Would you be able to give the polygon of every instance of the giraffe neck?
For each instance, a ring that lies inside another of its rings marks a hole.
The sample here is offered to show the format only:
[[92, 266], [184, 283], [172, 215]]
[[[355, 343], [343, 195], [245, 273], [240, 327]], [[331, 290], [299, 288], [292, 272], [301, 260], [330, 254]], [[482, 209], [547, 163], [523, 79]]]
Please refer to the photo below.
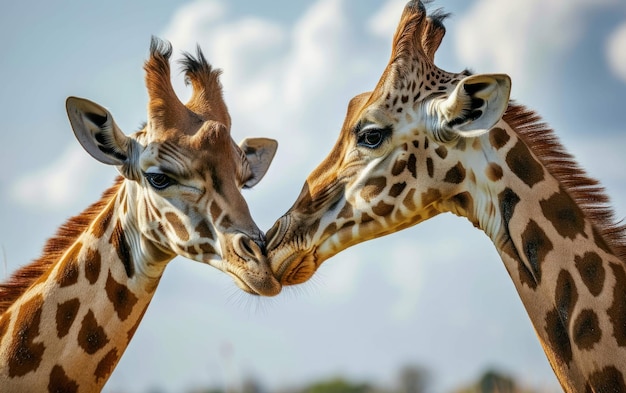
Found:
[[[67, 225], [84, 223], [69, 240], [58, 240], [67, 244], [51, 261], [44, 257], [35, 263], [43, 266], [39, 277], [34, 277], [28, 288], [24, 289], [0, 316], [0, 385], [8, 391], [52, 391], [85, 392], [101, 390], [130, 341], [153, 295], [168, 258], [155, 263], [146, 263], [145, 254], [138, 251], [141, 238], [133, 224], [133, 213], [126, 201], [132, 197], [126, 194], [125, 183], [118, 183], [100, 202], [81, 215], [71, 220]], [[58, 244], [51, 240], [45, 250], [49, 253]], [[2, 289], [6, 290], [10, 286], [6, 283]]]
[[[479, 154], [485, 158], [485, 167], [471, 174], [477, 180], [470, 183], [469, 196], [458, 197], [448, 210], [467, 217], [491, 238], [501, 257], [527, 311], [550, 363], [565, 391], [604, 391], [601, 387], [625, 391], [626, 360], [626, 265], [618, 253], [624, 249], [619, 237], [611, 237], [619, 228], [606, 223], [608, 212], [596, 203], [607, 200], [596, 189], [589, 190], [595, 183], [587, 179], [549, 135], [538, 136], [539, 125], [520, 131], [524, 122], [510, 113], [489, 135], [479, 138]], [[559, 151], [554, 157], [541, 156], [542, 151]], [[569, 166], [564, 175], [554, 168]], [[537, 156], [530, 151], [540, 151]], [[528, 117], [520, 112], [517, 116]]]

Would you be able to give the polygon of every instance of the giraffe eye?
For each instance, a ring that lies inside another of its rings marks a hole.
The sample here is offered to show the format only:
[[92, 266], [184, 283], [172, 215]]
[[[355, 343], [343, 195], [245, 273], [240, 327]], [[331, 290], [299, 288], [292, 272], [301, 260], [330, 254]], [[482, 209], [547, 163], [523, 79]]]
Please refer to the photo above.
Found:
[[176, 182], [168, 176], [164, 174], [160, 173], [145, 173], [144, 175], [149, 184], [156, 190], [162, 190], [170, 186]]
[[360, 132], [357, 138], [357, 144], [361, 146], [369, 148], [374, 149], [380, 146], [385, 139], [390, 133], [390, 130], [386, 128], [385, 129], [381, 128], [368, 127]]

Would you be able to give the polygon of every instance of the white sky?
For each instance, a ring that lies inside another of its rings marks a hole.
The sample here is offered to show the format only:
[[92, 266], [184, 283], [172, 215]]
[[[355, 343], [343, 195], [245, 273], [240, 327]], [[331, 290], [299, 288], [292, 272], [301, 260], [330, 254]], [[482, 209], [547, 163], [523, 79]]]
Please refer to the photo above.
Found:
[[[0, 163], [0, 246], [6, 271], [0, 270], [1, 277], [38, 256], [44, 242], [64, 220], [97, 199], [115, 176], [115, 170], [94, 162], [74, 140], [62, 105], [68, 94], [87, 97], [109, 108], [122, 128], [129, 134], [145, 119], [146, 96], [142, 68], [152, 33], [172, 41], [176, 54], [200, 44], [208, 60], [224, 71], [222, 80], [233, 123], [233, 137], [264, 136], [279, 139], [279, 151], [266, 177], [255, 189], [244, 193], [261, 228], [267, 228], [292, 205], [306, 176], [334, 145], [350, 97], [374, 87], [389, 57], [390, 41], [405, 1], [320, 0], [300, 2], [270, 0], [249, 5], [245, 0], [105, 2], [64, 1], [54, 4], [29, 0], [6, 5], [0, 16], [0, 32], [4, 37], [0, 71]], [[327, 261], [310, 284], [288, 289], [274, 299], [252, 299], [237, 291], [230, 279], [212, 268], [178, 258], [171, 263], [141, 326], [106, 388], [107, 392], [144, 392], [155, 386], [173, 392], [204, 385], [235, 386], [249, 374], [271, 389], [343, 373], [358, 380], [388, 383], [403, 364], [420, 364], [433, 372], [434, 390], [439, 393], [474, 379], [487, 367], [496, 366], [535, 386], [559, 389], [509, 278], [488, 238], [462, 219], [444, 215], [404, 232], [356, 246]], [[474, 0], [440, 0], [431, 5], [454, 13], [446, 22], [448, 33], [435, 61], [448, 71], [503, 72], [513, 76], [513, 97], [541, 113], [590, 174], [604, 182], [619, 217], [626, 216], [625, 128], [622, 114], [626, 100], [626, 4], [621, 0]], [[178, 74], [174, 84], [182, 97], [188, 94]]]

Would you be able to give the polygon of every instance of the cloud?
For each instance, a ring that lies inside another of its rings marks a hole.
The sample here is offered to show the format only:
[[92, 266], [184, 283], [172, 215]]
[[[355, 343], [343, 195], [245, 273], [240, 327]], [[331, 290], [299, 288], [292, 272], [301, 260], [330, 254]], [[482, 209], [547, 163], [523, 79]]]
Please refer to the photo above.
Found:
[[459, 18], [455, 36], [456, 50], [462, 63], [481, 72], [506, 72], [516, 81], [516, 87], [525, 86], [537, 77], [552, 72], [551, 67], [556, 67], [559, 58], [572, 48], [586, 30], [586, 15], [590, 10], [615, 4], [616, 0], [578, 0], [566, 1], [520, 0], [503, 2], [498, 0], [479, 0], [468, 11]]
[[406, 4], [406, 0], [388, 0], [367, 22], [367, 27], [372, 35], [388, 40], [390, 40], [396, 29], [403, 9]]
[[42, 210], [51, 210], [73, 206], [81, 199], [82, 194], [69, 185], [83, 184], [89, 181], [92, 176], [103, 165], [98, 163], [76, 144], [72, 143], [57, 160], [42, 168], [26, 174], [17, 180], [11, 187], [9, 191], [11, 197], [15, 202], [27, 207]]
[[608, 64], [613, 73], [619, 78], [626, 83], [626, 22], [622, 24], [612, 33], [607, 42], [606, 53]]

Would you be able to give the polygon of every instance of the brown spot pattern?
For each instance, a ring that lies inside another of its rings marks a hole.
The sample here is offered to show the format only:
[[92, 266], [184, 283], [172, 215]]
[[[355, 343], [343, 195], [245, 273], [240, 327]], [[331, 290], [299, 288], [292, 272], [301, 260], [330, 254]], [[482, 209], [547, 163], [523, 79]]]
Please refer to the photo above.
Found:
[[605, 270], [602, 264], [602, 259], [594, 252], [587, 252], [582, 257], [578, 256], [575, 257], [575, 265], [581, 277], [583, 282], [593, 296], [598, 296], [602, 291], [605, 279]]
[[510, 137], [507, 132], [503, 128], [496, 127], [490, 130], [489, 138], [491, 145], [497, 150], [505, 146], [510, 139]]
[[494, 182], [499, 181], [503, 176], [503, 172], [502, 167], [495, 163], [489, 163], [489, 164], [486, 169], [486, 175], [488, 179]]
[[52, 369], [50, 375], [49, 383], [47, 388], [49, 393], [74, 393], [78, 391], [78, 384], [73, 380], [68, 377], [63, 368], [59, 365], [55, 365]]
[[432, 158], [428, 157], [426, 160], [426, 164], [428, 176], [431, 178], [433, 178], [434, 174], [434, 164]]
[[591, 350], [595, 344], [600, 341], [602, 333], [599, 324], [599, 320], [597, 315], [592, 309], [583, 309], [576, 318], [573, 327], [573, 340], [580, 350]]
[[394, 198], [398, 197], [403, 191], [406, 187], [406, 182], [401, 182], [403, 183], [397, 183], [392, 186], [389, 192], [389, 196], [390, 196]]
[[114, 203], [110, 203], [106, 208], [106, 210], [101, 214], [101, 219], [95, 222], [92, 228], [92, 233], [95, 237], [99, 239], [103, 237], [106, 231], [113, 216], [115, 206]]
[[207, 239], [214, 239], [214, 237], [210, 227], [206, 220], [201, 220], [195, 228], [195, 232], [199, 235], [200, 238]]
[[62, 264], [59, 269], [56, 278], [56, 280], [60, 287], [65, 287], [70, 286], [78, 282], [79, 271], [78, 270], [78, 255], [82, 247], [82, 243], [78, 241], [71, 249], [67, 254], [62, 262]]
[[372, 212], [378, 216], [383, 217], [388, 215], [393, 211], [394, 207], [394, 205], [392, 205], [388, 204], [383, 201], [380, 201], [379, 203], [372, 207]]
[[37, 369], [42, 359], [43, 354], [45, 350], [43, 343], [34, 343], [35, 339], [39, 336], [39, 326], [41, 321], [41, 317], [43, 302], [43, 296], [39, 294], [30, 299], [21, 306], [16, 319], [13, 335], [13, 340], [9, 348], [8, 355], [9, 377], [22, 376]]
[[222, 210], [220, 206], [214, 201], [213, 201], [210, 206], [210, 213], [212, 218], [215, 223], [219, 217], [222, 213]]
[[602, 393], [609, 393], [626, 392], [626, 382], [622, 373], [614, 366], [607, 366], [601, 370], [593, 373], [589, 377], [586, 392], [593, 393], [591, 392]]
[[381, 176], [382, 177], [378, 177], [372, 178], [367, 180], [360, 193], [362, 198], [367, 202], [369, 202], [380, 194], [384, 189], [386, 185], [386, 178]]
[[349, 202], [345, 202], [344, 205], [340, 211], [337, 216], [337, 218], [344, 219], [349, 219], [353, 217], [354, 216], [354, 212], [352, 207]]
[[613, 325], [613, 335], [619, 346], [623, 347], [626, 346], [626, 292], [622, 289], [626, 288], [626, 274], [622, 265], [611, 263], [609, 266], [613, 272], [616, 282], [613, 288], [613, 303], [607, 312], [609, 316], [610, 320]]
[[441, 199], [441, 192], [437, 189], [433, 188], [430, 188], [425, 192], [421, 194], [422, 205], [425, 207]]
[[132, 259], [132, 255], [127, 241], [120, 221], [118, 220], [115, 226], [111, 235], [110, 242], [116, 250], [120, 260], [123, 264], [128, 278], [133, 277], [134, 273], [134, 264]]
[[69, 300], [58, 305], [56, 315], [57, 336], [61, 338], [67, 335], [77, 315], [78, 311], [80, 307], [80, 302], [78, 298], [74, 298]]
[[545, 320], [546, 324], [545, 328], [550, 346], [553, 350], [555, 356], [558, 363], [562, 365], [568, 365], [572, 358], [572, 350], [570, 340], [565, 326], [561, 318], [558, 310], [555, 309], [547, 313]]
[[411, 154], [409, 157], [407, 164], [407, 168], [411, 174], [413, 178], [417, 178], [416, 163], [416, 158], [414, 154]]
[[459, 161], [456, 165], [448, 170], [445, 176], [444, 181], [448, 183], [459, 184], [464, 180], [466, 175], [466, 171], [462, 164]]
[[415, 189], [411, 188], [407, 193], [403, 201], [403, 205], [408, 209], [412, 211], [416, 210], [415, 202], [414, 197], [415, 199]]
[[469, 212], [474, 209], [473, 208], [473, 198], [469, 192], [464, 192], [456, 195], [452, 197], [452, 199], [456, 205], [460, 207], [460, 209], [464, 211], [465, 212]]
[[85, 275], [87, 279], [90, 284], [94, 284], [98, 280], [101, 268], [101, 256], [100, 252], [96, 249], [89, 249], [86, 255], [84, 265], [85, 263]]
[[533, 276], [538, 285], [541, 281], [541, 265], [545, 259], [546, 255], [553, 249], [553, 244], [542, 229], [534, 220], [531, 219], [521, 236], [524, 252], [531, 269]]
[[170, 212], [165, 212], [165, 218], [169, 223], [171, 227], [174, 231], [177, 237], [184, 242], [188, 241], [190, 237], [188, 232], [184, 224], [178, 216], [174, 213]]
[[561, 270], [558, 276], [555, 291], [555, 302], [561, 318], [564, 324], [567, 325], [575, 305], [578, 299], [578, 293], [572, 276], [567, 270]]
[[391, 172], [393, 176], [397, 176], [402, 173], [405, 169], [407, 165], [407, 161], [403, 160], [397, 160], [394, 164], [392, 168]]
[[85, 350], [89, 354], [93, 354], [105, 346], [109, 341], [109, 340], [102, 326], [98, 325], [97, 321], [93, 312], [90, 308], [81, 323], [81, 327], [78, 334], [78, 340], [79, 346]]
[[549, 198], [540, 202], [544, 216], [550, 221], [561, 236], [573, 239], [579, 234], [584, 235], [585, 222], [582, 212], [569, 195], [565, 191], [561, 189], [559, 193], [555, 193]]
[[105, 286], [105, 290], [108, 298], [111, 302], [118, 316], [122, 321], [126, 320], [131, 313], [134, 306], [138, 300], [137, 296], [133, 293], [124, 285], [117, 282], [112, 276], [110, 271]]
[[507, 164], [513, 173], [531, 188], [537, 183], [544, 179], [544, 174], [542, 165], [533, 157], [527, 147], [522, 141], [518, 140], [514, 147], [508, 152], [506, 159]]
[[444, 146], [442, 145], [435, 149], [435, 153], [442, 159], [444, 159], [447, 157], [448, 153], [447, 148]]
[[108, 352], [104, 356], [98, 363], [95, 370], [94, 374], [96, 378], [96, 382], [98, 382], [102, 379], [106, 379], [112, 372], [119, 358], [118, 354], [117, 349], [113, 348]]

